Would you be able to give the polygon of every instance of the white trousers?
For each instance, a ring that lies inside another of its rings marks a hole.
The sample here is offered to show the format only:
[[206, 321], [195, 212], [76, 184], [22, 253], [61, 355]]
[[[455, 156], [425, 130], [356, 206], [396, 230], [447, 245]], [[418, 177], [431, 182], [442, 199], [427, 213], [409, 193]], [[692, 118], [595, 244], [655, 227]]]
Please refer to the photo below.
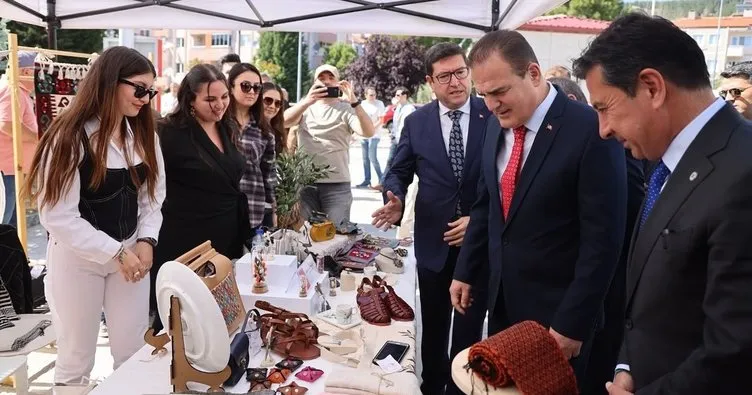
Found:
[[[84, 260], [50, 236], [47, 253], [47, 275], [45, 279], [45, 293], [52, 315], [52, 321], [56, 332], [58, 349], [54, 379], [56, 384], [79, 384], [89, 376], [94, 365], [101, 313], [103, 308], [106, 316], [110, 346], [115, 370], [145, 344], [143, 337], [148, 325], [149, 275], [137, 283], [127, 283], [118, 269], [119, 263], [114, 260], [103, 265]], [[132, 247], [134, 242], [125, 242]]]

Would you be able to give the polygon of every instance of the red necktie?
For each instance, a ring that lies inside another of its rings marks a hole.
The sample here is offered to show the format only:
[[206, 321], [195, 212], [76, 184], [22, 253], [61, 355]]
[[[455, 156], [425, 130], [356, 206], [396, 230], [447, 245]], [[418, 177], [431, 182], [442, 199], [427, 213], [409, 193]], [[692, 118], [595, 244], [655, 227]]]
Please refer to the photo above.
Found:
[[502, 208], [504, 219], [507, 219], [517, 183], [519, 173], [522, 166], [522, 159], [524, 147], [524, 141], [527, 129], [524, 125], [518, 127], [513, 130], [514, 136], [514, 142], [510, 158], [508, 163], [501, 178], [500, 185], [502, 200]]

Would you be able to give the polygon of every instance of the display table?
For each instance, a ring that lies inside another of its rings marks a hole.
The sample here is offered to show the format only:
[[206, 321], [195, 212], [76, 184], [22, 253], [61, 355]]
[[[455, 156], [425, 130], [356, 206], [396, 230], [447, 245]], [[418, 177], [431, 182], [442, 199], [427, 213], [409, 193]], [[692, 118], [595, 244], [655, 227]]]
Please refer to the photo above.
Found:
[[[410, 346], [410, 357], [402, 361], [406, 371], [399, 374], [401, 380], [382, 380], [384, 387], [392, 387], [387, 393], [401, 393], [412, 395], [419, 393], [418, 379], [415, 375], [415, 367], [417, 363], [416, 346], [417, 330], [415, 322], [394, 322], [388, 327], [377, 327], [364, 323], [354, 329], [362, 328], [360, 332], [364, 337], [366, 346], [357, 369], [329, 361], [321, 357], [311, 361], [306, 361], [300, 369], [310, 366], [324, 371], [324, 375], [312, 384], [302, 381], [291, 375], [283, 385], [288, 385], [293, 381], [309, 389], [307, 394], [314, 395], [324, 392], [327, 381], [332, 374], [340, 376], [349, 374], [373, 377], [381, 374], [381, 369], [371, 364], [371, 359], [383, 342], [385, 334], [400, 333], [396, 341], [407, 342]], [[90, 393], [96, 395], [170, 394], [172, 390], [170, 375], [171, 352], [159, 357], [150, 355], [153, 347], [145, 345], [118, 369]], [[408, 256], [405, 260], [405, 273], [398, 275], [388, 275], [397, 281], [394, 287], [397, 294], [401, 297], [414, 309], [416, 305], [416, 264], [412, 247], [410, 247]], [[324, 291], [330, 304], [334, 309], [338, 304], [356, 304], [356, 291], [343, 292], [338, 288], [336, 297], [328, 296], [328, 286]], [[225, 388], [227, 392], [246, 393], [249, 389], [249, 383], [243, 378], [235, 387]], [[263, 351], [252, 357], [248, 367], [259, 367], [264, 355]], [[320, 320], [314, 319], [322, 333], [332, 333], [333, 327]], [[202, 391], [207, 389], [206, 385], [190, 384], [190, 389]], [[283, 357], [276, 354], [272, 354], [275, 361], [280, 361]], [[251, 302], [252, 298], [244, 297], [244, 304]], [[249, 295], [250, 291], [241, 289], [241, 294]], [[263, 295], [254, 295], [254, 298], [263, 299]], [[239, 287], [247, 287], [249, 284], [240, 284]], [[167, 343], [168, 352], [171, 343]], [[253, 308], [247, 305], [247, 309]], [[386, 376], [392, 378], [396, 376]]]

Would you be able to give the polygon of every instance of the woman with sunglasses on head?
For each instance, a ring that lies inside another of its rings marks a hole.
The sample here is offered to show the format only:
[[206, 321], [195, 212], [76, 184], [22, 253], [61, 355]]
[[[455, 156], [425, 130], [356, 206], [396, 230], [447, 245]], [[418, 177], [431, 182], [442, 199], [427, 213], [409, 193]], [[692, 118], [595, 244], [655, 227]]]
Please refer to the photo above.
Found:
[[49, 233], [45, 294], [51, 310], [58, 348], [54, 382], [64, 384], [84, 384], [94, 364], [100, 318], [103, 308], [107, 319], [110, 343], [115, 370], [143, 346], [143, 334], [148, 324], [148, 277], [162, 221], [161, 206], [165, 196], [165, 177], [163, 159], [155, 131], [150, 101], [157, 93], [152, 87], [157, 73], [148, 59], [134, 50], [124, 47], [112, 47], [99, 56], [79, 85], [77, 97], [53, 122], [42, 138], [35, 154], [25, 189], [37, 200], [41, 223]]
[[240, 130], [239, 147], [245, 158], [245, 166], [240, 188], [246, 194], [249, 213], [250, 227], [255, 228], [262, 226], [276, 226], [276, 202], [274, 189], [276, 184], [275, 136], [267, 119], [264, 115], [264, 108], [260, 96], [262, 85], [261, 74], [255, 66], [247, 63], [238, 63], [230, 69], [228, 82], [231, 90], [230, 107]]
[[265, 117], [269, 122], [274, 134], [275, 140], [275, 154], [278, 156], [289, 151], [286, 144], [288, 132], [284, 127], [284, 101], [282, 88], [275, 84], [270, 82], [262, 83], [262, 101]]
[[[160, 242], [156, 249], [155, 260], [157, 265], [177, 258], [208, 239], [217, 252], [231, 259], [241, 258], [244, 243], [251, 238], [245, 195], [239, 191], [239, 183], [243, 172], [244, 158], [235, 145], [237, 129], [229, 110], [230, 94], [224, 74], [212, 65], [202, 64], [193, 67], [183, 79], [178, 91], [176, 109], [158, 125], [167, 176], [167, 196], [162, 210], [164, 221], [160, 234]], [[157, 309], [154, 287], [157, 271], [152, 269], [152, 285], [151, 306], [155, 313]], [[162, 323], [157, 313], [153, 326], [156, 332], [162, 329]]]

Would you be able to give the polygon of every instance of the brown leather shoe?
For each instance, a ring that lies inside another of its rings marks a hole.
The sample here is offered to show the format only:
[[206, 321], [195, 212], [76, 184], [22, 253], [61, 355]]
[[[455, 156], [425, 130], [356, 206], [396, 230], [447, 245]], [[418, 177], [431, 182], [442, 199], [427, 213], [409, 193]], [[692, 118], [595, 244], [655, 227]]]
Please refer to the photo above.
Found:
[[391, 319], [398, 321], [410, 321], [414, 320], [414, 311], [402, 298], [397, 295], [392, 286], [387, 284], [385, 280], [381, 279], [379, 275], [375, 275], [372, 284], [374, 290], [378, 289], [381, 298], [387, 305]]
[[[361, 317], [364, 321], [373, 325], [382, 326], [390, 325], [391, 323], [390, 313], [385, 300], [380, 297], [378, 289], [371, 286], [371, 282], [368, 278], [364, 278], [357, 290], [357, 302], [360, 312]], [[369, 289], [365, 290], [365, 286], [369, 286]]]

